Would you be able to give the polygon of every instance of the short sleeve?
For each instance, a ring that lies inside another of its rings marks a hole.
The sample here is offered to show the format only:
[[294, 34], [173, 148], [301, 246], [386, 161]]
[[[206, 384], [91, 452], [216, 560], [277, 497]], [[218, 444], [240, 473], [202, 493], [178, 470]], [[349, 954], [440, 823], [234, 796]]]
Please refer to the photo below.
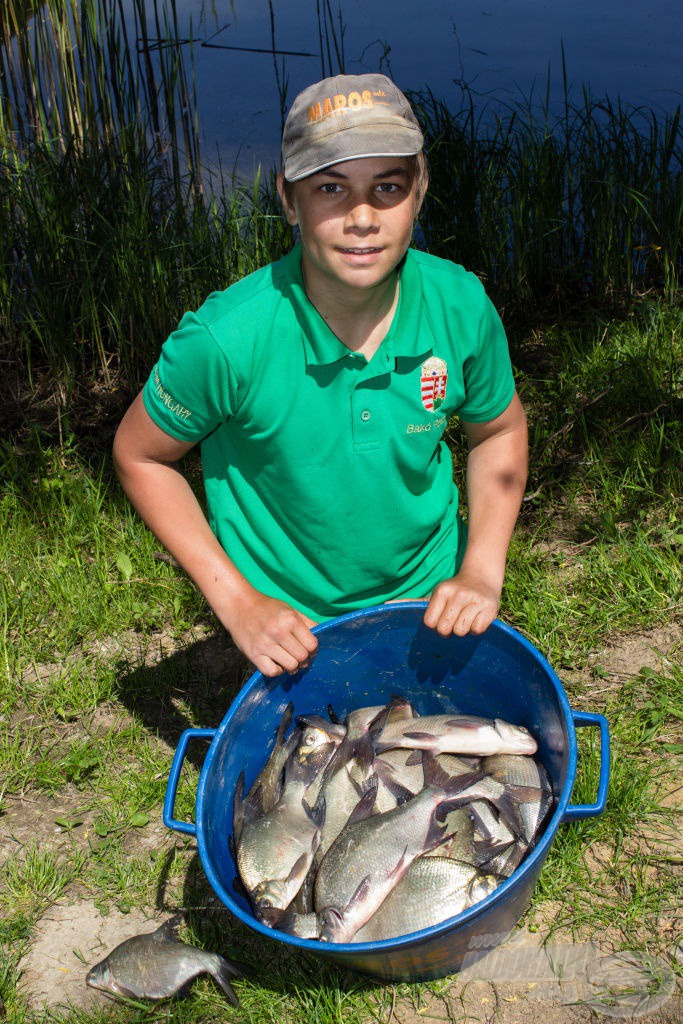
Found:
[[210, 330], [195, 313], [186, 313], [176, 330], [163, 345], [159, 360], [153, 368], [143, 390], [143, 400], [146, 410], [157, 426], [178, 440], [197, 442], [204, 438], [232, 415], [237, 403], [238, 383], [224, 352], [218, 344]]
[[484, 293], [476, 347], [466, 360], [464, 366], [465, 400], [457, 411], [460, 418], [473, 423], [488, 422], [503, 413], [514, 396], [515, 383], [510, 359], [507, 339], [503, 325], [492, 301]]

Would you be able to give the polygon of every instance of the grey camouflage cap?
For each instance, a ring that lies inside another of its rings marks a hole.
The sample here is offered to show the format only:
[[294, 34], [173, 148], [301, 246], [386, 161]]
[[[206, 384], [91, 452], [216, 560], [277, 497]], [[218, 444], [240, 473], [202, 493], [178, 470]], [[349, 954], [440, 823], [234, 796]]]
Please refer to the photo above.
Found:
[[282, 138], [282, 166], [287, 181], [297, 181], [333, 164], [362, 157], [413, 156], [421, 151], [424, 141], [420, 126], [406, 97], [388, 77], [378, 74], [357, 75], [341, 75], [325, 79], [310, 86], [296, 97], [288, 114]]

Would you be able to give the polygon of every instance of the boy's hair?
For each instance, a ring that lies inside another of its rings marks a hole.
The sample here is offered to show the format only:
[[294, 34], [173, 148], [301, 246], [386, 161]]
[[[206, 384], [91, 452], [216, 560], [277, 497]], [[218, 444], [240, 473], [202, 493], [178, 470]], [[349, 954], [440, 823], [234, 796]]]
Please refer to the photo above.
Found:
[[329, 166], [362, 157], [415, 157], [422, 151], [424, 140], [419, 124], [407, 98], [388, 77], [377, 74], [352, 76], [340, 75], [325, 79], [306, 88], [295, 98], [285, 123], [282, 140], [282, 165], [284, 178], [289, 181], [297, 181]]
[[[416, 155], [408, 158], [413, 170], [415, 186], [414, 201], [414, 218], [417, 219], [428, 188], [429, 178], [428, 166], [424, 150], [420, 150]], [[282, 187], [288, 202], [292, 203], [295, 183], [288, 180], [282, 171]]]

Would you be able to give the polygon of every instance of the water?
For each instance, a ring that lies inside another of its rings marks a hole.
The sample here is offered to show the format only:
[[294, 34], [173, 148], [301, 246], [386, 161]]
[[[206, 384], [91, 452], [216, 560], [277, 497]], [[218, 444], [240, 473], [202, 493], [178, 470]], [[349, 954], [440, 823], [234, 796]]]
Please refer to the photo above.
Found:
[[[335, 34], [340, 37], [336, 16], [340, 8], [345, 29], [343, 35], [344, 69], [348, 74], [383, 70], [405, 89], [428, 89], [456, 107], [463, 98], [457, 82], [466, 82], [483, 106], [544, 96], [549, 81], [551, 104], [561, 105], [563, 96], [562, 49], [572, 96], [580, 101], [582, 85], [587, 85], [595, 98], [605, 96], [671, 113], [683, 99], [683, 19], [679, 2], [654, 0], [643, 6], [621, 0], [572, 0], [571, 5], [549, 0], [394, 0], [389, 4], [361, 0], [330, 0]], [[280, 50], [307, 53], [311, 56], [281, 55], [278, 60], [279, 89], [272, 54], [211, 47], [225, 46], [272, 50], [273, 40], [268, 0], [176, 0], [182, 32], [192, 27], [196, 79], [205, 160], [211, 162], [219, 154], [224, 167], [250, 175], [259, 164], [267, 168], [279, 163], [282, 82], [286, 82], [287, 107], [298, 91], [330, 70], [321, 64], [317, 0], [273, 0], [275, 46]]]

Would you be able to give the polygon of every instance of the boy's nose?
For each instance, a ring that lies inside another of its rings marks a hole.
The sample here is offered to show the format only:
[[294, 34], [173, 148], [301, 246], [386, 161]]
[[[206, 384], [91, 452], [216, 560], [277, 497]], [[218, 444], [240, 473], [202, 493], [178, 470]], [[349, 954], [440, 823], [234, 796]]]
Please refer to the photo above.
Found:
[[354, 205], [350, 210], [347, 216], [347, 224], [359, 230], [373, 230], [377, 225], [377, 215], [376, 211], [370, 203], [362, 202]]

